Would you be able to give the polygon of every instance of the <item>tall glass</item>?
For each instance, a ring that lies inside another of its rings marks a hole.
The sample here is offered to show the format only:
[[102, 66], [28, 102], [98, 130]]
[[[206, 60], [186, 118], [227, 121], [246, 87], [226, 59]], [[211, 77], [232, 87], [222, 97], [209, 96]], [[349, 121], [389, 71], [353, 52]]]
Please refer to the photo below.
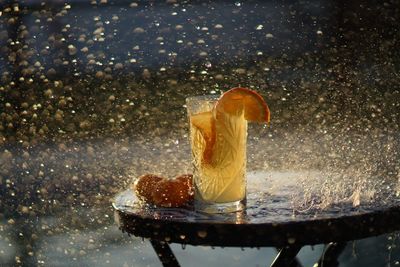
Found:
[[222, 213], [239, 211], [244, 209], [246, 198], [246, 155], [247, 123], [242, 112], [238, 114], [232, 115], [222, 112], [217, 112], [213, 109], [219, 96], [211, 95], [205, 96], [196, 96], [187, 98], [186, 101], [190, 125], [190, 140], [194, 170], [195, 206], [196, 210], [203, 211], [209, 213]]

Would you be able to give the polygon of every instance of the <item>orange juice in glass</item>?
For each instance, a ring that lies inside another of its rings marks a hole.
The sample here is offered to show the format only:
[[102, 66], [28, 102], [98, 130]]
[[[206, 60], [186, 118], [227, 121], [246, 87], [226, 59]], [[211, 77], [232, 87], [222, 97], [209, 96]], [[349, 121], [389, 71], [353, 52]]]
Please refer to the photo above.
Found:
[[[246, 151], [247, 129], [247, 121], [253, 118], [255, 112], [260, 112], [259, 110], [250, 110], [246, 105], [254, 105], [245, 98], [253, 97], [254, 91], [242, 88], [234, 88], [229, 91], [220, 97], [212, 95], [189, 97], [186, 101], [190, 124], [190, 139], [194, 169], [195, 205], [196, 210], [203, 211], [209, 213], [221, 213], [239, 211], [244, 209], [246, 197]], [[269, 120], [269, 109], [266, 117], [262, 117], [265, 121]], [[266, 104], [261, 111], [265, 112]], [[261, 97], [257, 93], [256, 97]]]

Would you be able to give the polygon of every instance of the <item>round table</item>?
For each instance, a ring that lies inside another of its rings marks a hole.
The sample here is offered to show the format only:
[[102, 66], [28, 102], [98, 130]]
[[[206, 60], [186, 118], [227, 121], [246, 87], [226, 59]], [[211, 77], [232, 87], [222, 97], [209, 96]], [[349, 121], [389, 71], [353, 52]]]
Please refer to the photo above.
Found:
[[[241, 212], [222, 214], [208, 214], [195, 211], [192, 205], [181, 208], [159, 208], [147, 206], [139, 201], [132, 190], [128, 189], [122, 192], [115, 197], [113, 204], [116, 211], [116, 220], [121, 230], [128, 233], [145, 238], [149, 238], [161, 261], [166, 266], [175, 266], [179, 265], [167, 243], [232, 247], [277, 247], [280, 251], [271, 266], [301, 266], [296, 257], [299, 250], [305, 245], [328, 244], [320, 260], [324, 266], [337, 266], [337, 257], [344, 248], [346, 241], [359, 239], [400, 230], [400, 200], [389, 190], [382, 192], [374, 197], [367, 200], [362, 200], [361, 192], [353, 194], [339, 202], [331, 203], [322, 203], [319, 188], [317, 181], [321, 174], [316, 172], [254, 172], [248, 174], [248, 189], [246, 209]], [[299, 183], [308, 179], [313, 186], [307, 187]]]

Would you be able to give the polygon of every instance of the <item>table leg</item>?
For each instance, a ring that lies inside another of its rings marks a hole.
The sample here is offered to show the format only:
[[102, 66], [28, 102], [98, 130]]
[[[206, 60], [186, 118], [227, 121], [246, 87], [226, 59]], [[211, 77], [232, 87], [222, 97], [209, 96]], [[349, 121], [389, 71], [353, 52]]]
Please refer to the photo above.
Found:
[[302, 267], [301, 263], [297, 260], [296, 256], [302, 247], [300, 246], [286, 246], [288, 247], [284, 247], [279, 250], [278, 254], [270, 266], [271, 267]]
[[162, 242], [150, 239], [150, 242], [156, 253], [159, 259], [164, 267], [179, 267], [180, 265], [167, 242]]
[[318, 262], [318, 267], [335, 267], [339, 266], [338, 258], [346, 246], [346, 242], [339, 243], [335, 243], [334, 242], [327, 244], [324, 251]]

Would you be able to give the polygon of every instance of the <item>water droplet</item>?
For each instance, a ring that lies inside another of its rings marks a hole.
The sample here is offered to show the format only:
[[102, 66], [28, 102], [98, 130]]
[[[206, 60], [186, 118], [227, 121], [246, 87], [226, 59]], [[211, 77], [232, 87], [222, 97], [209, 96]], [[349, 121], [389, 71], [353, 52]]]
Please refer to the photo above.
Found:
[[201, 238], [205, 238], [207, 235], [207, 231], [203, 230], [201, 230], [197, 232], [197, 235]]
[[263, 24], [262, 26], [261, 24], [257, 26], [256, 29], [257, 30], [262, 30], [263, 28]]

